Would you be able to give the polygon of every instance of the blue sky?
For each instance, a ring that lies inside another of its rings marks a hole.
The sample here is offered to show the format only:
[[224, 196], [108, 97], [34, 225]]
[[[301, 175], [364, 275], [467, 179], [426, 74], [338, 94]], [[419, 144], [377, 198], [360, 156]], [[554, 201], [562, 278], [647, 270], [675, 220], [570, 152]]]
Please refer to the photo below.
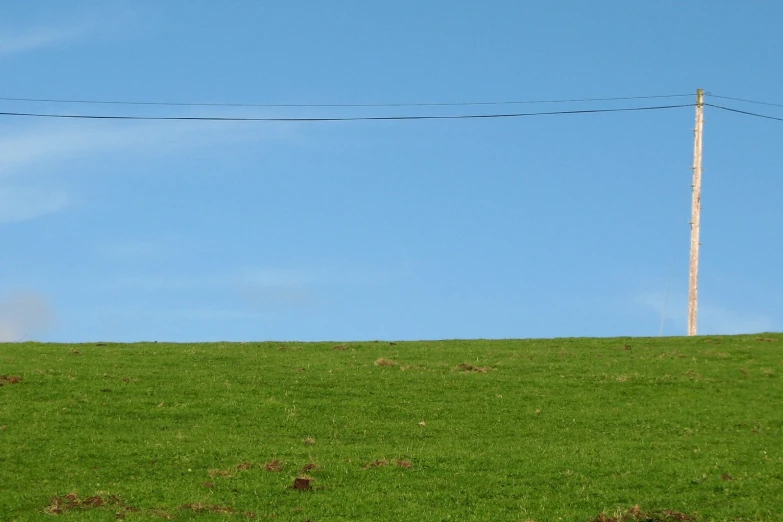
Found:
[[[693, 108], [671, 110], [509, 119], [323, 123], [108, 121], [0, 117], [0, 340], [86, 341], [339, 340], [658, 335], [666, 302], [665, 336], [685, 334], [689, 233]], [[139, 1], [4, 2], [0, 10], [0, 98], [297, 104], [338, 104], [542, 100], [694, 93], [698, 87], [720, 95], [783, 103], [781, 2], [462, 1], [226, 1]], [[705, 122], [700, 334], [783, 330], [783, 280], [779, 268], [783, 222], [783, 123], [707, 108]], [[692, 103], [692, 97], [630, 101], [466, 107], [256, 108], [83, 105], [0, 101], [1, 112], [280, 117], [527, 112]], [[783, 117], [783, 109], [708, 97], [707, 102]]]

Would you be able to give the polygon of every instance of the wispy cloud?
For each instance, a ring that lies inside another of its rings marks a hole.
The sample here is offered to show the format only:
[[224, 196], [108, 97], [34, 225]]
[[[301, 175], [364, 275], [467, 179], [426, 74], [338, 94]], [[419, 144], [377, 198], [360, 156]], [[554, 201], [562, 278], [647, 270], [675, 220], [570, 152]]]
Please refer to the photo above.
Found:
[[[0, 223], [26, 221], [66, 209], [72, 198], [64, 188], [54, 188], [52, 182], [44, 180], [48, 164], [55, 164], [76, 156], [117, 146], [121, 137], [107, 133], [102, 133], [97, 130], [83, 131], [75, 131], [60, 127], [38, 126], [21, 131], [0, 133]], [[32, 166], [44, 166], [31, 176], [27, 169]], [[19, 178], [24, 178], [23, 184], [19, 182]], [[15, 181], [9, 182], [13, 177]]]
[[109, 285], [116, 288], [129, 288], [150, 292], [195, 291], [224, 291], [250, 292], [262, 290], [303, 287], [319, 283], [323, 283], [327, 280], [316, 271], [266, 268], [245, 268], [216, 273], [203, 273], [188, 275], [147, 275], [133, 276], [116, 279]]
[[[737, 334], [756, 333], [773, 330], [774, 320], [762, 314], [740, 311], [711, 303], [701, 301], [699, 305], [698, 314], [698, 330], [700, 334]], [[635, 304], [655, 313], [659, 322], [664, 313], [664, 304], [666, 323], [664, 327], [664, 334], [672, 334], [672, 326], [676, 329], [678, 334], [684, 333], [687, 326], [687, 295], [679, 293], [670, 295], [667, 300], [665, 294], [652, 292], [638, 294], [634, 299]]]
[[98, 246], [97, 249], [100, 254], [110, 259], [124, 261], [129, 260], [161, 258], [161, 256], [170, 254], [172, 249], [170, 244], [166, 244], [160, 241], [136, 239], [118, 239]]
[[76, 26], [74, 27], [39, 27], [18, 31], [11, 31], [7, 29], [0, 29], [0, 56], [6, 56], [74, 42], [85, 36], [90, 31], [88, 26]]
[[730, 334], [757, 333], [774, 330], [772, 319], [764, 315], [758, 315], [750, 313], [745, 313], [717, 306], [706, 304], [700, 304], [699, 313], [699, 333]]
[[75, 121], [71, 120], [29, 125], [22, 128], [18, 125], [0, 127], [0, 178], [17, 174], [22, 167], [92, 154], [113, 151], [123, 152], [178, 153], [189, 147], [222, 147], [227, 144], [260, 143], [296, 139], [298, 126], [290, 123], [259, 125], [231, 122], [117, 122]]
[[4, 223], [29, 220], [57, 212], [65, 208], [69, 202], [69, 196], [65, 191], [54, 189], [46, 189], [38, 187], [0, 187], [0, 223]]
[[137, 34], [140, 20], [138, 6], [131, 4], [113, 2], [93, 5], [90, 9], [82, 10], [74, 9], [65, 5], [43, 13], [25, 27], [24, 21], [4, 19], [0, 21], [0, 58], [24, 53], [28, 53], [78, 44], [90, 43], [98, 39], [117, 39]]
[[179, 154], [196, 146], [206, 151], [211, 147], [220, 151], [227, 144], [270, 141], [292, 138], [296, 133], [290, 125], [255, 127], [227, 123], [165, 122], [146, 123], [124, 122], [79, 122], [65, 121], [32, 125], [22, 129], [0, 126], [0, 184], [5, 180], [24, 178], [26, 189], [13, 188], [6, 183], [0, 185], [0, 198], [8, 202], [18, 201], [0, 210], [0, 221], [22, 221], [65, 209], [73, 198], [64, 189], [54, 190], [44, 179], [56, 177], [61, 186], [67, 177], [68, 162], [86, 159], [110, 152], [116, 154], [114, 161], [120, 161], [123, 154], [147, 155], [151, 157], [157, 154]]
[[97, 129], [93, 131], [87, 130], [81, 130], [59, 126], [38, 125], [21, 131], [15, 129], [9, 132], [0, 133], [0, 178], [7, 177], [20, 173], [18, 169], [33, 163], [54, 159], [61, 159], [98, 149], [103, 149], [115, 143], [116, 139], [109, 134], [101, 132]]
[[0, 342], [15, 342], [32, 336], [53, 326], [56, 316], [53, 307], [44, 297], [32, 292], [20, 292], [0, 301]]
[[237, 134], [225, 132], [230, 126], [221, 124], [177, 123], [170, 122], [148, 123], [59, 122], [30, 126], [21, 131], [16, 127], [0, 133], [0, 178], [18, 174], [21, 167], [111, 151], [126, 151], [130, 152], [142, 150], [152, 152], [160, 150], [175, 151], [185, 146], [204, 144], [205, 140], [216, 141], [221, 138], [235, 139]]

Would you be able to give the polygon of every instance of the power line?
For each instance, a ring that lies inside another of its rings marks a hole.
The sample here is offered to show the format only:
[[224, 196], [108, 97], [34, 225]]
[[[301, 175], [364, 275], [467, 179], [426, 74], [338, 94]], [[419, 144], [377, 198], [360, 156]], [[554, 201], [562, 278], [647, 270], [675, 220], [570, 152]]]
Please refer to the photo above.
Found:
[[59, 99], [0, 97], [0, 101], [82, 104], [127, 105], [157, 106], [218, 107], [251, 107], [274, 108], [353, 108], [412, 107], [461, 106], [539, 104], [568, 103], [652, 99], [683, 97], [693, 96], [692, 94], [669, 94], [661, 95], [622, 97], [593, 98], [549, 100], [462, 102], [422, 103], [389, 103], [367, 104], [302, 104], [216, 103], [160, 102], [114, 101]]
[[524, 113], [486, 114], [446, 115], [371, 116], [365, 117], [198, 117], [176, 116], [171, 117], [149, 116], [114, 115], [62, 114], [6, 112], [0, 112], [0, 116], [10, 116], [48, 118], [73, 119], [122, 120], [149, 120], [204, 121], [247, 121], [270, 122], [329, 122], [352, 121], [426, 120], [486, 119], [578, 114], [601, 113], [659, 110], [680, 108], [693, 106], [693, 104], [604, 109], [593, 109]]
[[783, 121], [783, 118], [766, 115], [735, 109], [723, 106], [706, 103], [704, 105], [732, 112], [753, 116], [761, 118], [775, 120], [779, 121]]
[[779, 107], [783, 107], [783, 104], [759, 101], [740, 98], [724, 96], [709, 93], [709, 97], [731, 100], [749, 103], [770, 106]]

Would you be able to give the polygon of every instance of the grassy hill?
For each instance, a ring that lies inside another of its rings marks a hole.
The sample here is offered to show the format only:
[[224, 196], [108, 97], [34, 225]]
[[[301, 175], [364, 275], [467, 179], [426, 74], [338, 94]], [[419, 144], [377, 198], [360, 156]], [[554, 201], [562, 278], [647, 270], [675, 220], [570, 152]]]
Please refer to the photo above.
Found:
[[783, 521], [783, 334], [757, 336], [674, 338], [429, 341], [425, 342], [141, 344], [0, 344], [0, 520], [293, 520], [494, 520], [574, 521], [607, 520]]

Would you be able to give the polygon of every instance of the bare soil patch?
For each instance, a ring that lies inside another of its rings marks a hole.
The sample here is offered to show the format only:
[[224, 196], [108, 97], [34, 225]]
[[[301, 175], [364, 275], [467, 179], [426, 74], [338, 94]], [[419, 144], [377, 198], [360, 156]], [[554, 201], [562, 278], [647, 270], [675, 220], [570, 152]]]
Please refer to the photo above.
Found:
[[672, 522], [695, 521], [696, 517], [675, 511], [666, 509], [658, 511], [648, 512], [644, 512], [638, 504], [625, 511], [619, 511], [613, 515], [608, 515], [604, 513], [599, 514], [596, 518], [592, 519], [591, 522]]
[[16, 384], [23, 380], [21, 376], [5, 375], [0, 375], [0, 386], [2, 386], [8, 384]]
[[369, 463], [362, 467], [365, 471], [366, 470], [374, 468], [378, 468], [386, 466], [390, 463], [385, 459], [380, 459]]
[[293, 489], [300, 490], [311, 490], [312, 488], [311, 481], [312, 483], [313, 479], [309, 477], [298, 477], [294, 480]]
[[234, 475], [238, 471], [244, 471], [252, 468], [254, 466], [248, 462], [244, 462], [239, 464], [238, 464], [231, 468], [225, 469], [209, 469], [208, 474], [212, 477], [229, 477]]
[[486, 373], [493, 368], [487, 367], [480, 367], [467, 364], [468, 363], [464, 363], [464, 362], [455, 367], [455, 370], [465, 372]]
[[281, 461], [276, 459], [271, 461], [264, 464], [265, 469], [270, 472], [278, 472], [282, 471], [283, 467], [283, 465]]
[[229, 506], [223, 506], [216, 504], [191, 503], [179, 506], [179, 510], [188, 510], [200, 514], [206, 513], [232, 515], [241, 515], [251, 519], [256, 517], [255, 513], [249, 512], [240, 512]]
[[115, 495], [98, 495], [87, 497], [82, 497], [76, 492], [72, 492], [66, 495], [52, 497], [50, 501], [50, 505], [43, 510], [46, 514], [59, 515], [76, 510], [83, 510], [107, 507], [120, 507], [117, 518], [124, 518], [125, 512], [134, 512], [139, 511], [138, 508], [128, 506]]

